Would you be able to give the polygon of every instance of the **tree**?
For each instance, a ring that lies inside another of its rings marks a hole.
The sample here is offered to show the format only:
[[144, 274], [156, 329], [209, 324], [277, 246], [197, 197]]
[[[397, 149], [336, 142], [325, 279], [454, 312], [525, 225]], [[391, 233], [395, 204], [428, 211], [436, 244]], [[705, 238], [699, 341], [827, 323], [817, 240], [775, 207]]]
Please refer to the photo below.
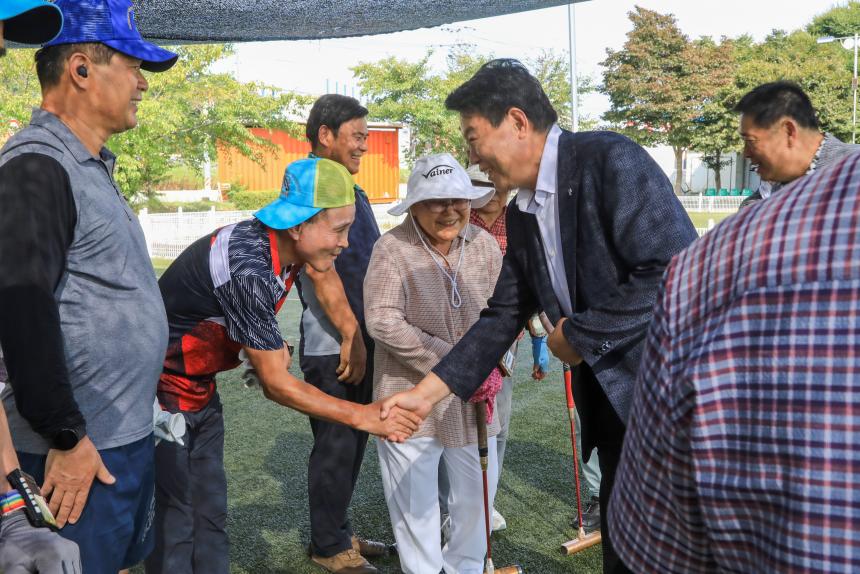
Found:
[[860, 32], [860, 2], [854, 0], [847, 2], [847, 5], [833, 8], [824, 13], [813, 18], [812, 22], [807, 26], [806, 30], [810, 35], [818, 37], [825, 36], [840, 37], [851, 36], [856, 33]]
[[[571, 90], [569, 64], [569, 56], [567, 52], [558, 54], [550, 50], [544, 50], [534, 59], [526, 63], [543, 87], [551, 103], [559, 115], [559, 124], [563, 127], [568, 129], [572, 126], [571, 109]], [[592, 77], [588, 76], [579, 76], [578, 81], [578, 93], [580, 97], [594, 92], [596, 87]], [[580, 114], [580, 130], [594, 129], [597, 124], [597, 120]]]
[[[239, 82], [229, 74], [214, 74], [209, 71], [212, 64], [233, 53], [230, 44], [178, 47], [179, 61], [169, 71], [158, 74], [145, 74], [149, 85], [138, 111], [139, 127], [112, 137], [106, 145], [118, 156], [114, 177], [127, 198], [140, 200], [153, 193], [153, 188], [174, 165], [183, 164], [199, 169], [207, 156], [214, 156], [216, 143], [234, 147], [247, 156], [261, 160], [263, 152], [272, 146], [271, 142], [253, 135], [246, 127], [259, 126], [296, 132], [300, 127], [288, 119], [290, 113], [309, 103], [309, 98], [288, 93], [280, 93], [264, 85]], [[13, 50], [0, 72], [0, 125], [11, 127], [6, 135], [26, 124], [29, 118], [29, 109], [39, 103], [39, 88], [34, 69], [32, 50]]]
[[[433, 53], [429, 51], [419, 62], [411, 62], [393, 57], [370, 63], [362, 63], [352, 69], [361, 86], [362, 93], [368, 100], [367, 104], [371, 119], [405, 123], [409, 128], [409, 143], [406, 160], [411, 165], [418, 157], [431, 153], [450, 152], [466, 164], [468, 158], [466, 146], [461, 135], [458, 116], [445, 109], [444, 102], [447, 95], [471, 77], [492, 56], [475, 54], [469, 46], [449, 51], [446, 68], [441, 72], [434, 72], [429, 63]], [[550, 100], [560, 113], [560, 121], [569, 123], [570, 105], [570, 92], [566, 56], [544, 51], [534, 60], [525, 62], [542, 84]], [[587, 78], [580, 82], [580, 93], [586, 93], [593, 89], [592, 82]]]
[[718, 47], [708, 39], [702, 39], [698, 41], [704, 57], [719, 60], [713, 69], [714, 74], [711, 79], [717, 87], [711, 99], [702, 102], [701, 115], [693, 120], [693, 127], [690, 143], [691, 149], [702, 153], [701, 159], [708, 169], [713, 170], [715, 174], [715, 186], [718, 190], [722, 187], [721, 170], [732, 162], [729, 153], [741, 150], [742, 142], [738, 130], [738, 118], [733, 109], [742, 95], [735, 81], [735, 76], [739, 61], [747, 58], [751, 50], [752, 39], [747, 36], [736, 40], [722, 39]]
[[368, 100], [368, 107], [371, 119], [403, 123], [409, 126], [409, 144], [406, 160], [411, 164], [418, 157], [432, 153], [450, 152], [462, 158], [466, 156], [465, 145], [460, 134], [458, 119], [444, 108], [444, 101], [447, 94], [473, 74], [486, 61], [466, 51], [459, 51], [449, 54], [447, 70], [442, 74], [434, 74], [429, 64], [432, 50], [416, 63], [392, 57], [371, 63], [362, 63], [351, 69], [360, 84], [362, 93]]
[[735, 82], [742, 95], [762, 83], [783, 80], [795, 81], [807, 93], [817, 111], [823, 129], [833, 133], [841, 139], [850, 141], [852, 129], [852, 54], [836, 43], [817, 44], [816, 37], [804, 31], [799, 30], [789, 34], [782, 31], [774, 31], [762, 43], [755, 46], [750, 56], [739, 61]]
[[702, 117], [704, 104], [712, 100], [726, 78], [725, 71], [719, 68], [725, 64], [725, 58], [714, 58], [722, 52], [710, 41], [691, 42], [678, 28], [675, 17], [638, 7], [628, 14], [633, 25], [622, 50], [616, 51], [608, 50], [606, 60], [602, 63], [605, 68], [603, 90], [610, 97], [610, 110], [603, 116], [618, 129], [642, 145], [666, 144], [672, 147], [675, 155], [676, 172], [674, 186], [676, 193], [680, 192], [682, 180], [682, 163], [684, 151], [690, 147], [696, 127], [694, 120]]

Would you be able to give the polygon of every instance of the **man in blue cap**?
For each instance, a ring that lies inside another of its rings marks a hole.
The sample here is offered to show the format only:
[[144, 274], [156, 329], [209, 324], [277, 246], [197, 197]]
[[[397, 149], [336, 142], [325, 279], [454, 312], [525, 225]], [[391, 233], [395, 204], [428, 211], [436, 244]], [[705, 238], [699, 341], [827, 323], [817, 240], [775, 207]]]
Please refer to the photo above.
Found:
[[[156, 450], [156, 548], [145, 564], [148, 574], [227, 574], [229, 570], [229, 547], [226, 529], [227, 487], [223, 462], [224, 420], [215, 378], [218, 373], [237, 367], [246, 356], [267, 398], [316, 418], [399, 441], [409, 437], [417, 429], [421, 419], [403, 411], [390, 424], [380, 419], [379, 404], [358, 404], [328, 394], [288, 373], [290, 358], [276, 318], [299, 269], [308, 266], [318, 273], [329, 273], [337, 256], [346, 248], [356, 210], [353, 178], [344, 166], [332, 160], [315, 157], [295, 161], [287, 167], [280, 197], [256, 213], [254, 218], [218, 229], [187, 247], [159, 279], [171, 333], [157, 397], [165, 410], [184, 415], [188, 432], [184, 444], [161, 442]], [[343, 563], [342, 574], [357, 574], [365, 571]]]
[[142, 560], [152, 549], [151, 523], [154, 504], [154, 445], [152, 433], [152, 406], [167, 342], [167, 326], [162, 302], [141, 229], [113, 177], [115, 156], [103, 146], [110, 136], [135, 127], [137, 107], [149, 85], [140, 70], [165, 71], [176, 61], [176, 55], [144, 41], [135, 26], [133, 6], [129, 0], [56, 0], [63, 17], [63, 31], [36, 53], [36, 70], [42, 90], [42, 105], [33, 112], [30, 124], [11, 138], [0, 152], [0, 340], [10, 376], [2, 397], [21, 467], [42, 484], [62, 536], [78, 543], [84, 573], [113, 574]]
[[[77, 545], [53, 532], [45, 525], [32, 518], [26, 509], [33, 500], [25, 500], [26, 492], [19, 492], [21, 473], [4, 411], [0, 409], [0, 484], [0, 512], [0, 572], [60, 574], [64, 572], [80, 571], [80, 560]], [[5, 39], [23, 43], [37, 44], [49, 41], [60, 32], [62, 25], [62, 14], [56, 6], [44, 0], [6, 0], [0, 7], [0, 58], [5, 54]], [[5, 382], [7, 378], [5, 367], [0, 353], [0, 382]]]

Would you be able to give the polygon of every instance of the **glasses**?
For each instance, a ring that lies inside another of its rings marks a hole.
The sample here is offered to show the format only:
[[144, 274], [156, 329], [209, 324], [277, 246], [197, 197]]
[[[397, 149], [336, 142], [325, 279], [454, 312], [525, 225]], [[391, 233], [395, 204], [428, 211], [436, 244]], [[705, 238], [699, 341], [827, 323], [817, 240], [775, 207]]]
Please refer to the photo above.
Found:
[[469, 207], [471, 200], [465, 199], [450, 199], [446, 200], [440, 199], [432, 199], [420, 202], [431, 212], [436, 213], [441, 213], [447, 210], [448, 207], [451, 206], [458, 211], [467, 209]]

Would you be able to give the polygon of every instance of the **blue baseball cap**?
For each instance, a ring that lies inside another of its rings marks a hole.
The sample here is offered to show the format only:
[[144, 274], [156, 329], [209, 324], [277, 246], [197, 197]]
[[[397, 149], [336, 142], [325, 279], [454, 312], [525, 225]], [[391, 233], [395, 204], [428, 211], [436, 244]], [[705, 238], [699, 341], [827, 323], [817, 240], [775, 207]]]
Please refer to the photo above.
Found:
[[272, 229], [288, 229], [306, 221], [324, 209], [341, 207], [355, 203], [354, 181], [348, 170], [341, 164], [331, 160], [317, 157], [296, 160], [286, 168], [280, 195], [277, 199], [254, 214], [257, 219]]
[[0, 5], [0, 20], [4, 21], [4, 31], [3, 36], [10, 41], [26, 44], [41, 44], [49, 41], [60, 33], [63, 22], [62, 12], [57, 6], [44, 0], [1, 0]]
[[102, 43], [130, 57], [142, 60], [141, 69], [153, 72], [164, 72], [175, 64], [178, 55], [143, 40], [136, 26], [133, 6], [131, 0], [56, 0], [56, 4], [62, 11], [64, 19], [63, 28], [60, 35], [44, 45], [49, 46], [78, 43]]

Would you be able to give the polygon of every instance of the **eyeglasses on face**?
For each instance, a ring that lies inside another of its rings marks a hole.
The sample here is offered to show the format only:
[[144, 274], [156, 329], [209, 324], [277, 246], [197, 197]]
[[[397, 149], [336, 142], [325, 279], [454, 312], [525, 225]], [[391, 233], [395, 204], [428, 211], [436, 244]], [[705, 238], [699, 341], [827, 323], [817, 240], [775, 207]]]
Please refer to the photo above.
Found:
[[458, 211], [467, 209], [469, 207], [471, 200], [465, 199], [433, 199], [427, 200], [421, 202], [428, 210], [434, 213], [441, 213], [447, 210], [448, 207], [451, 206]]

